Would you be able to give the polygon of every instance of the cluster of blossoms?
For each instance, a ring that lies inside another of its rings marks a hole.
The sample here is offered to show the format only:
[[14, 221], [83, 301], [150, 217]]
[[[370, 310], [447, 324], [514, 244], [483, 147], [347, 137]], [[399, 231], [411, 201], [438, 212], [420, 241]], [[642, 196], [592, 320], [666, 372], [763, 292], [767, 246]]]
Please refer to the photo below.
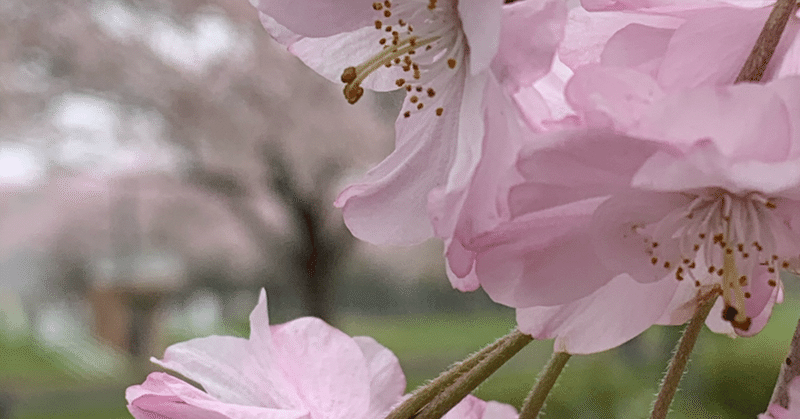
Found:
[[[800, 14], [794, 8], [768, 65], [759, 68], [759, 83], [736, 80], [776, 2], [753, 0], [583, 0], [582, 7], [568, 9], [564, 0], [523, 0], [504, 5], [498, 0], [296, 0], [252, 0], [268, 33], [311, 68], [343, 87], [344, 98], [354, 104], [366, 89], [381, 91], [404, 89], [407, 94], [396, 122], [396, 150], [336, 199], [349, 228], [359, 238], [378, 244], [413, 244], [434, 236], [444, 240], [448, 277], [455, 288], [467, 292], [482, 287], [495, 302], [516, 308], [519, 330], [538, 339], [555, 339], [555, 351], [576, 354], [592, 353], [618, 346], [651, 326], [686, 323], [707, 300], [716, 301], [705, 323], [715, 332], [746, 336], [760, 332], [783, 296], [780, 273], [800, 270]], [[198, 381], [207, 393], [161, 373], [128, 391], [131, 411], [138, 417], [189, 417], [174, 412], [191, 412], [192, 417], [379, 418], [401, 399], [405, 383], [394, 355], [369, 338], [350, 338], [314, 319], [302, 319], [279, 326], [268, 327], [263, 297], [251, 318], [251, 339], [207, 338], [172, 346], [159, 364]], [[514, 408], [467, 398], [447, 415], [460, 418], [515, 418]], [[797, 396], [791, 406], [771, 405], [766, 417], [797, 417]]]

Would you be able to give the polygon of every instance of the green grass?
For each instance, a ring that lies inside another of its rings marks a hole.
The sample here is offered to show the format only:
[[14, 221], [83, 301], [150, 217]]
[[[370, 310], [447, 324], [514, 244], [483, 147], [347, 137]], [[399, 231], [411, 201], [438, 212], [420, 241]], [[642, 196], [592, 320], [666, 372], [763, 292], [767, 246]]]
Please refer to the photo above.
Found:
[[[673, 419], [706, 418], [752, 418], [764, 410], [798, 317], [798, 302], [790, 301], [776, 308], [773, 318], [765, 330], [756, 337], [733, 339], [704, 331], [674, 405]], [[667, 361], [670, 349], [678, 337], [679, 328], [655, 327], [632, 343], [606, 353], [572, 357], [548, 402], [545, 418], [630, 418], [645, 417]], [[514, 325], [513, 312], [504, 310], [480, 313], [401, 316], [369, 316], [341, 315], [339, 326], [350, 335], [370, 335], [396, 353], [406, 374], [409, 391], [435, 376], [450, 365], [508, 332]], [[15, 418], [129, 418], [124, 406], [124, 387], [141, 381], [121, 372], [116, 382], [94, 382], [82, 380], [68, 372], [55, 353], [43, 349], [31, 340], [11, 345], [0, 340], [0, 390], [17, 394]], [[552, 341], [532, 343], [475, 391], [478, 397], [520, 405], [536, 376], [550, 355]], [[246, 336], [246, 329], [231, 323], [226, 327]]]
[[[769, 325], [756, 337], [734, 339], [704, 331], [675, 401], [671, 418], [678, 419], [700, 418], [752, 418], [765, 410], [800, 311], [796, 301], [777, 306]], [[654, 327], [624, 347], [598, 354], [572, 357], [548, 402], [545, 417], [562, 418], [627, 418], [646, 417], [669, 357], [671, 349], [679, 337], [680, 327]], [[514, 324], [513, 314], [493, 312], [457, 316], [446, 314], [408, 318], [402, 317], [355, 317], [345, 319], [340, 326], [350, 335], [370, 335], [396, 353], [407, 376], [409, 391], [435, 376], [450, 365], [506, 333]], [[552, 341], [532, 343], [476, 390], [475, 394], [482, 398], [507, 402], [519, 407], [552, 350]]]

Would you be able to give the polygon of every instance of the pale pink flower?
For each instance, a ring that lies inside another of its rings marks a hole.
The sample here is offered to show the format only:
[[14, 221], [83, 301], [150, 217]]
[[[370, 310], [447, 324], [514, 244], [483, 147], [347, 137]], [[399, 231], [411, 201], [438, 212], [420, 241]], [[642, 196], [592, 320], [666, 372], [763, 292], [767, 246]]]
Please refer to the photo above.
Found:
[[776, 403], [770, 405], [765, 413], [758, 416], [758, 419], [800, 419], [800, 377], [796, 377], [791, 382], [788, 389], [789, 393], [789, 404], [788, 409], [783, 407]]
[[[165, 368], [175, 371], [201, 385], [204, 391], [168, 374], [158, 372], [150, 374], [143, 384], [129, 387], [126, 392], [130, 412], [137, 418], [194, 419], [198, 418], [237, 419], [380, 419], [401, 399], [406, 386], [405, 378], [397, 359], [392, 352], [369, 337], [350, 337], [316, 318], [300, 318], [281, 325], [269, 326], [266, 295], [262, 289], [258, 303], [250, 316], [250, 339], [214, 335], [169, 346], [162, 360], [152, 360]], [[493, 402], [488, 403], [470, 396], [454, 408], [445, 418], [452, 419], [513, 419], [517, 415], [513, 407]]]
[[377, 2], [358, 0], [310, 0], [302, 1], [254, 0], [264, 25], [274, 38], [313, 69], [333, 81], [344, 84], [344, 95], [351, 102], [357, 101], [365, 89], [383, 91], [404, 88], [407, 94], [396, 123], [396, 150], [357, 183], [345, 189], [335, 202], [343, 208], [345, 221], [355, 236], [376, 243], [411, 244], [428, 238], [435, 232], [427, 213], [429, 193], [437, 188], [439, 196], [459, 195], [466, 186], [481, 158], [484, 135], [484, 111], [488, 80], [494, 79], [510, 92], [547, 73], [560, 38], [567, 10], [561, 0], [528, 0], [504, 6], [501, 1], [465, 0], [396, 0]]
[[508, 218], [482, 233], [471, 232], [460, 245], [475, 254], [475, 274], [480, 284], [495, 301], [517, 308], [520, 328], [538, 338], [556, 338], [557, 349], [575, 353], [593, 352], [618, 345], [654, 324], [680, 324], [692, 315], [701, 296], [715, 289], [722, 294], [706, 324], [714, 331], [749, 335], [759, 332], [768, 319], [773, 305], [783, 299], [779, 271], [797, 269], [800, 246], [800, 171], [800, 78], [786, 78], [766, 84], [700, 88], [685, 92], [665, 93], [651, 77], [621, 68], [588, 66], [578, 69], [566, 88], [567, 98], [589, 129], [573, 129], [540, 134], [520, 153], [514, 174], [523, 178], [504, 195]]

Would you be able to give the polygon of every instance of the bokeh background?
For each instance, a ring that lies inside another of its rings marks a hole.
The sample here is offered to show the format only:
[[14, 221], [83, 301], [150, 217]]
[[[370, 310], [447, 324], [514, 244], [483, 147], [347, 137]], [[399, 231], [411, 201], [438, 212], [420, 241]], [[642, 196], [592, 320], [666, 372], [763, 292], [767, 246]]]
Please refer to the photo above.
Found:
[[[267, 288], [273, 324], [305, 315], [319, 316], [350, 334], [372, 336], [399, 355], [411, 389], [514, 327], [514, 311], [494, 304], [480, 291], [464, 294], [451, 289], [445, 277], [440, 243], [433, 241], [409, 248], [375, 247], [355, 240], [343, 225], [340, 212], [332, 206], [336, 193], [393, 150], [393, 120], [402, 98], [396, 94], [367, 95], [355, 106], [346, 104], [337, 85], [322, 79], [268, 38], [249, 2], [242, 0], [2, 0], [0, 8], [0, 418], [126, 418], [124, 389], [155, 369], [148, 357], [161, 355], [168, 344], [210, 334], [248, 335], [247, 317], [261, 288]], [[765, 408], [799, 314], [797, 278], [787, 278], [787, 301], [776, 309], [770, 325], [757, 337], [739, 340], [704, 332], [675, 404], [674, 418], [752, 418]], [[548, 404], [546, 418], [644, 418], [680, 328], [657, 327], [614, 351], [572, 359]], [[478, 396], [519, 405], [551, 352], [552, 342], [534, 342], [477, 390]]]

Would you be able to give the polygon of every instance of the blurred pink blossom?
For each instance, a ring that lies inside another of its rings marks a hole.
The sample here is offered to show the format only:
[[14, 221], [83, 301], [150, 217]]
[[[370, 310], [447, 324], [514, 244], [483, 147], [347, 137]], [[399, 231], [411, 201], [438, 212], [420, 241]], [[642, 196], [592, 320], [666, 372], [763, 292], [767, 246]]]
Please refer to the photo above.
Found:
[[693, 314], [699, 298], [714, 289], [722, 294], [706, 324], [717, 332], [751, 335], [761, 330], [771, 314], [772, 306], [783, 299], [779, 271], [798, 268], [800, 222], [800, 160], [800, 102], [800, 78], [786, 78], [763, 85], [709, 86], [683, 92], [666, 93], [646, 74], [594, 65], [578, 69], [566, 88], [566, 96], [588, 129], [562, 130], [539, 135], [520, 152], [515, 171], [523, 179], [507, 191], [507, 219], [477, 235], [474, 231], [461, 245], [475, 253], [475, 272], [481, 285], [495, 301], [517, 308], [520, 328], [538, 338], [556, 338], [557, 349], [574, 353], [597, 352], [620, 344], [654, 324], [681, 324]]
[[[400, 401], [407, 383], [394, 353], [368, 337], [350, 337], [315, 317], [300, 318], [281, 325], [269, 326], [266, 295], [262, 289], [257, 305], [250, 316], [250, 339], [216, 335], [171, 345], [161, 360], [154, 360], [157, 364], [177, 372], [201, 385], [205, 392], [167, 373], [151, 373], [143, 384], [129, 387], [126, 393], [129, 411], [137, 418], [204, 418], [359, 419], [378, 419], [384, 416], [394, 404]], [[469, 395], [444, 417], [450, 419], [513, 419], [518, 415], [512, 406], [494, 402], [488, 403]]]
[[365, 88], [380, 91], [404, 88], [408, 92], [396, 124], [396, 150], [357, 183], [345, 189], [335, 203], [343, 208], [345, 221], [355, 236], [374, 243], [412, 244], [427, 239], [440, 229], [449, 230], [451, 226], [432, 226], [428, 217], [429, 193], [437, 189], [438, 197], [449, 197], [445, 205], [457, 205], [482, 156], [484, 136], [486, 94], [499, 93], [490, 81], [495, 81], [511, 92], [543, 76], [549, 69], [562, 32], [567, 9], [561, 0], [526, 1], [504, 6], [500, 2], [439, 0], [376, 2], [360, 0], [291, 2], [261, 0], [254, 2], [268, 31], [309, 66], [332, 81], [345, 83], [344, 93], [349, 102], [357, 101]]

